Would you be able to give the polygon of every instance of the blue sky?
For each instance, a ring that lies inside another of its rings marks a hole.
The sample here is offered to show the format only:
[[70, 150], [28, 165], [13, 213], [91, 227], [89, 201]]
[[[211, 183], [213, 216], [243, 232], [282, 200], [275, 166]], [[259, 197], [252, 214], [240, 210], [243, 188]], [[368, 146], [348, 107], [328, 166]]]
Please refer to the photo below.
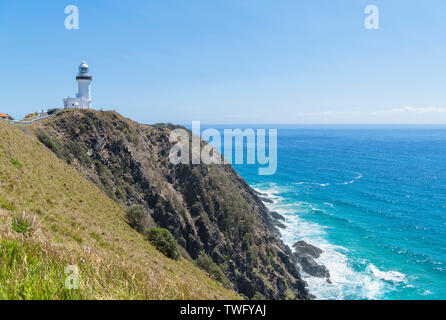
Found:
[[[18, 117], [42, 108], [61, 106], [63, 97], [76, 95], [75, 73], [81, 61], [86, 59], [93, 75], [92, 93], [95, 108], [114, 109], [126, 116], [145, 123], [166, 122], [189, 123], [193, 120], [212, 123], [446, 123], [446, 2], [442, 0], [416, 1], [328, 0], [192, 0], [188, 1], [150, 0], [116, 1], [112, 0], [60, 1], [0, 0], [0, 53], [3, 75], [0, 79], [0, 111]], [[371, 4], [380, 8], [380, 30], [368, 30], [364, 27], [365, 7]], [[65, 30], [65, 7], [70, 4], [78, 6], [80, 13], [80, 30]]]

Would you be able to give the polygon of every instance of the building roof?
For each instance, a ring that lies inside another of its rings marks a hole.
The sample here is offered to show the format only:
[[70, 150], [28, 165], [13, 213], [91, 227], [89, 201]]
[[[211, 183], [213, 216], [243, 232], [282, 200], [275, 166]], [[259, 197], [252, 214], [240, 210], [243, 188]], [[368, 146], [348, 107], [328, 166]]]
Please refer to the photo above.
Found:
[[0, 117], [5, 118], [9, 117], [9, 115], [2, 113], [0, 113]]

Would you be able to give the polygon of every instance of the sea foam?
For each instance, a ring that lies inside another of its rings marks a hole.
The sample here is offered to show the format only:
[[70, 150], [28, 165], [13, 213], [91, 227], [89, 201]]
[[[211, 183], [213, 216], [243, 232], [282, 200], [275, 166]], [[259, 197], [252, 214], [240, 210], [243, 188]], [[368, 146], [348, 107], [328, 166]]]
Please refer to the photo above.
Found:
[[[344, 247], [330, 243], [326, 238], [329, 228], [301, 218], [302, 214], [310, 210], [323, 211], [308, 203], [296, 201], [291, 203], [281, 195], [284, 192], [292, 190], [293, 186], [279, 186], [272, 183], [253, 186], [256, 190], [265, 194], [274, 203], [265, 203], [268, 209], [277, 212], [286, 218], [285, 224], [287, 228], [280, 230], [283, 241], [291, 247], [296, 241], [303, 240], [320, 248], [324, 251], [316, 261], [329, 269], [331, 284], [322, 278], [313, 277], [301, 272], [308, 285], [310, 292], [318, 299], [381, 299], [387, 291], [392, 290], [391, 283], [407, 282], [405, 275], [396, 271], [382, 271], [372, 264], [365, 260], [352, 261], [348, 254], [349, 250]], [[359, 272], [353, 265], [363, 265]], [[357, 179], [361, 179], [362, 175], [358, 175]]]

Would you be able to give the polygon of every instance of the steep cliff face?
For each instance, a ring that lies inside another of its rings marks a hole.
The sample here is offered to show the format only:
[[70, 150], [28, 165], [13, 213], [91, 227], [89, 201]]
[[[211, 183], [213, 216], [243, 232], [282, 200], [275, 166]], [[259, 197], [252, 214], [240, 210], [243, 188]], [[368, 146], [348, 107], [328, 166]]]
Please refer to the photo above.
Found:
[[103, 190], [111, 198], [128, 207], [140, 204], [145, 210], [145, 215], [138, 218], [137, 224], [142, 228], [155, 222], [158, 226], [168, 229], [175, 237], [180, 246], [194, 259], [205, 253], [221, 268], [237, 291], [251, 298], [257, 293], [271, 299], [308, 299], [309, 295], [301, 278], [290, 249], [276, 236], [270, 214], [256, 194], [234, 170], [230, 165], [172, 165], [169, 160], [169, 152], [172, 146], [168, 139], [173, 126], [151, 126], [139, 124], [125, 118], [114, 112], [70, 110], [62, 112], [55, 117], [34, 126], [36, 135], [61, 158], [72, 165]]
[[[0, 120], [0, 300], [21, 299], [39, 300], [92, 299], [142, 299], [159, 300], [182, 299], [190, 300], [203, 299], [240, 299], [234, 291], [226, 289], [218, 281], [213, 281], [192, 263], [183, 259], [176, 260], [168, 258], [158, 250], [141, 234], [132, 229], [126, 221], [126, 214], [121, 205], [114, 201], [76, 170], [59, 159], [32, 135], [27, 132], [30, 127], [16, 126]], [[79, 282], [80, 290], [66, 290], [65, 286], [67, 266], [77, 267], [80, 277]]]

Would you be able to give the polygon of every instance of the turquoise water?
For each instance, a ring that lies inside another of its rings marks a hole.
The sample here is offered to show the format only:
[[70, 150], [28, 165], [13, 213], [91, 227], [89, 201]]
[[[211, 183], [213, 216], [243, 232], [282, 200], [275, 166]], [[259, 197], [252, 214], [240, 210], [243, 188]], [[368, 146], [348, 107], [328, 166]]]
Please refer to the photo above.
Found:
[[282, 233], [284, 241], [291, 245], [300, 238], [325, 250], [319, 261], [330, 270], [332, 285], [321, 279], [306, 277], [311, 292], [321, 299], [446, 299], [446, 127], [335, 127], [302, 127], [278, 127], [278, 169], [276, 174], [271, 176], [259, 176], [255, 165], [234, 165], [235, 169], [248, 183], [259, 191], [267, 193], [274, 203], [266, 206], [285, 215], [287, 228]]

